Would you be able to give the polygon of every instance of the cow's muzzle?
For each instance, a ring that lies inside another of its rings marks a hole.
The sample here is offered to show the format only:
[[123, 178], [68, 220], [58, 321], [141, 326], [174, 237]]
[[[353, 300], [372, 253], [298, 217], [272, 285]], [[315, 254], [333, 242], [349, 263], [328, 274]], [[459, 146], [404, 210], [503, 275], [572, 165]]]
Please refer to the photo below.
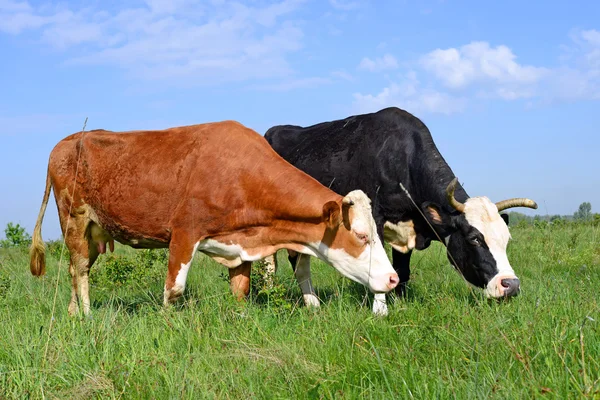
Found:
[[519, 294], [520, 290], [520, 283], [519, 279], [515, 278], [504, 278], [506, 279], [501, 279], [500, 283], [502, 287], [504, 297], [510, 297]]

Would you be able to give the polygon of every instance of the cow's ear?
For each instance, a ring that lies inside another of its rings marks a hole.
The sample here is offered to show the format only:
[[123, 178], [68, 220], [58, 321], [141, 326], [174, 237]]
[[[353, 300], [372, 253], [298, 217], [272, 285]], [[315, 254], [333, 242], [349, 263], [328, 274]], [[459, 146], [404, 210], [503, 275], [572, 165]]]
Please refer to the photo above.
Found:
[[502, 218], [508, 227], [509, 223], [509, 215], [505, 213], [501, 213], [503, 214], [500, 214]]
[[437, 204], [432, 202], [425, 202], [422, 206], [423, 211], [428, 220], [433, 224], [440, 226], [446, 226], [450, 224], [451, 220], [450, 216]]
[[335, 228], [339, 226], [341, 222], [341, 212], [340, 207], [337, 202], [333, 201], [328, 201], [330, 202], [325, 203], [323, 207], [323, 220], [329, 228]]

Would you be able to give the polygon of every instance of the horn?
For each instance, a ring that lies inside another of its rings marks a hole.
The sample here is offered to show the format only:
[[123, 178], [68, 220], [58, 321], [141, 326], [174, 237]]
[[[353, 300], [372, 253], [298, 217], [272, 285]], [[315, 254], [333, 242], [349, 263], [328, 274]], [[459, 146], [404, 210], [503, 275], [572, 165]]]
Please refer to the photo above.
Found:
[[453, 208], [462, 213], [464, 213], [465, 205], [457, 200], [455, 199], [454, 194], [458, 181], [459, 180], [455, 177], [446, 188], [446, 196], [448, 201]]
[[506, 209], [516, 207], [526, 207], [534, 209], [539, 208], [535, 201], [525, 198], [512, 198], [514, 199], [509, 199], [497, 202], [495, 204], [499, 212]]

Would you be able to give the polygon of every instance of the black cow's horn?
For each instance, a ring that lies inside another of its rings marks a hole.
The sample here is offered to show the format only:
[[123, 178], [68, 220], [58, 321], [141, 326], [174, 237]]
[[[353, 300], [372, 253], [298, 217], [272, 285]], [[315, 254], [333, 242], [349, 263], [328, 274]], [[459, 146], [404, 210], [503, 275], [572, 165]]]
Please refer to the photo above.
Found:
[[497, 206], [499, 212], [506, 209], [516, 207], [526, 207], [534, 209], [539, 208], [535, 201], [525, 198], [512, 198], [514, 199], [509, 199], [498, 202], [494, 204]]
[[455, 199], [454, 194], [456, 186], [459, 180], [455, 177], [446, 188], [446, 196], [448, 201], [453, 208], [462, 213], [464, 213], [465, 205], [457, 200]]

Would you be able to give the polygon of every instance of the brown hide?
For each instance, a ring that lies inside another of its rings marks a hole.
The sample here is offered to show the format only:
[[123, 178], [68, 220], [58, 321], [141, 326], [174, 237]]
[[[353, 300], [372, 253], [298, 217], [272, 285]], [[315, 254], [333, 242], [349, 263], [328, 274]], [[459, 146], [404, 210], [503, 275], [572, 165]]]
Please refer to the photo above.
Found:
[[78, 312], [80, 299], [86, 314], [90, 311], [88, 273], [98, 255], [113, 247], [113, 240], [138, 248], [169, 247], [169, 264], [165, 284], [164, 303], [168, 304], [182, 294], [188, 269], [196, 246], [203, 242], [201, 250], [230, 268], [231, 289], [238, 298], [243, 298], [249, 291], [250, 259], [259, 259], [283, 248], [299, 251], [322, 241], [330, 249], [344, 248], [345, 253], [354, 258], [363, 253], [365, 245], [352, 230], [352, 212], [342, 211], [342, 198], [281, 158], [260, 135], [236, 122], [227, 121], [155, 131], [112, 132], [100, 130], [73, 134], [57, 144], [50, 156], [45, 195], [33, 236], [30, 265], [33, 275], [43, 275], [45, 271], [44, 245], [41, 236], [41, 226], [51, 186], [54, 191], [62, 230], [71, 257], [69, 270], [73, 279], [69, 313]]
[[[341, 197], [289, 164], [274, 152], [262, 136], [236, 122], [223, 122], [168, 129], [161, 131], [140, 131], [116, 133], [104, 131], [84, 132], [74, 205], [76, 209], [86, 203], [94, 212], [89, 216], [118, 241], [138, 247], [167, 247], [174, 231], [184, 230], [194, 242], [208, 238], [232, 240], [246, 249], [279, 244], [293, 238], [294, 242], [315, 242], [321, 240], [322, 229], [311, 229], [322, 218], [323, 204], [330, 200], [340, 203]], [[71, 193], [80, 138], [80, 133], [70, 136], [59, 143], [51, 154], [50, 171], [56, 197], [65, 200], [65, 188]], [[264, 228], [275, 228], [276, 233]], [[307, 229], [298, 229], [305, 224]], [[294, 233], [288, 231], [293, 227]]]

